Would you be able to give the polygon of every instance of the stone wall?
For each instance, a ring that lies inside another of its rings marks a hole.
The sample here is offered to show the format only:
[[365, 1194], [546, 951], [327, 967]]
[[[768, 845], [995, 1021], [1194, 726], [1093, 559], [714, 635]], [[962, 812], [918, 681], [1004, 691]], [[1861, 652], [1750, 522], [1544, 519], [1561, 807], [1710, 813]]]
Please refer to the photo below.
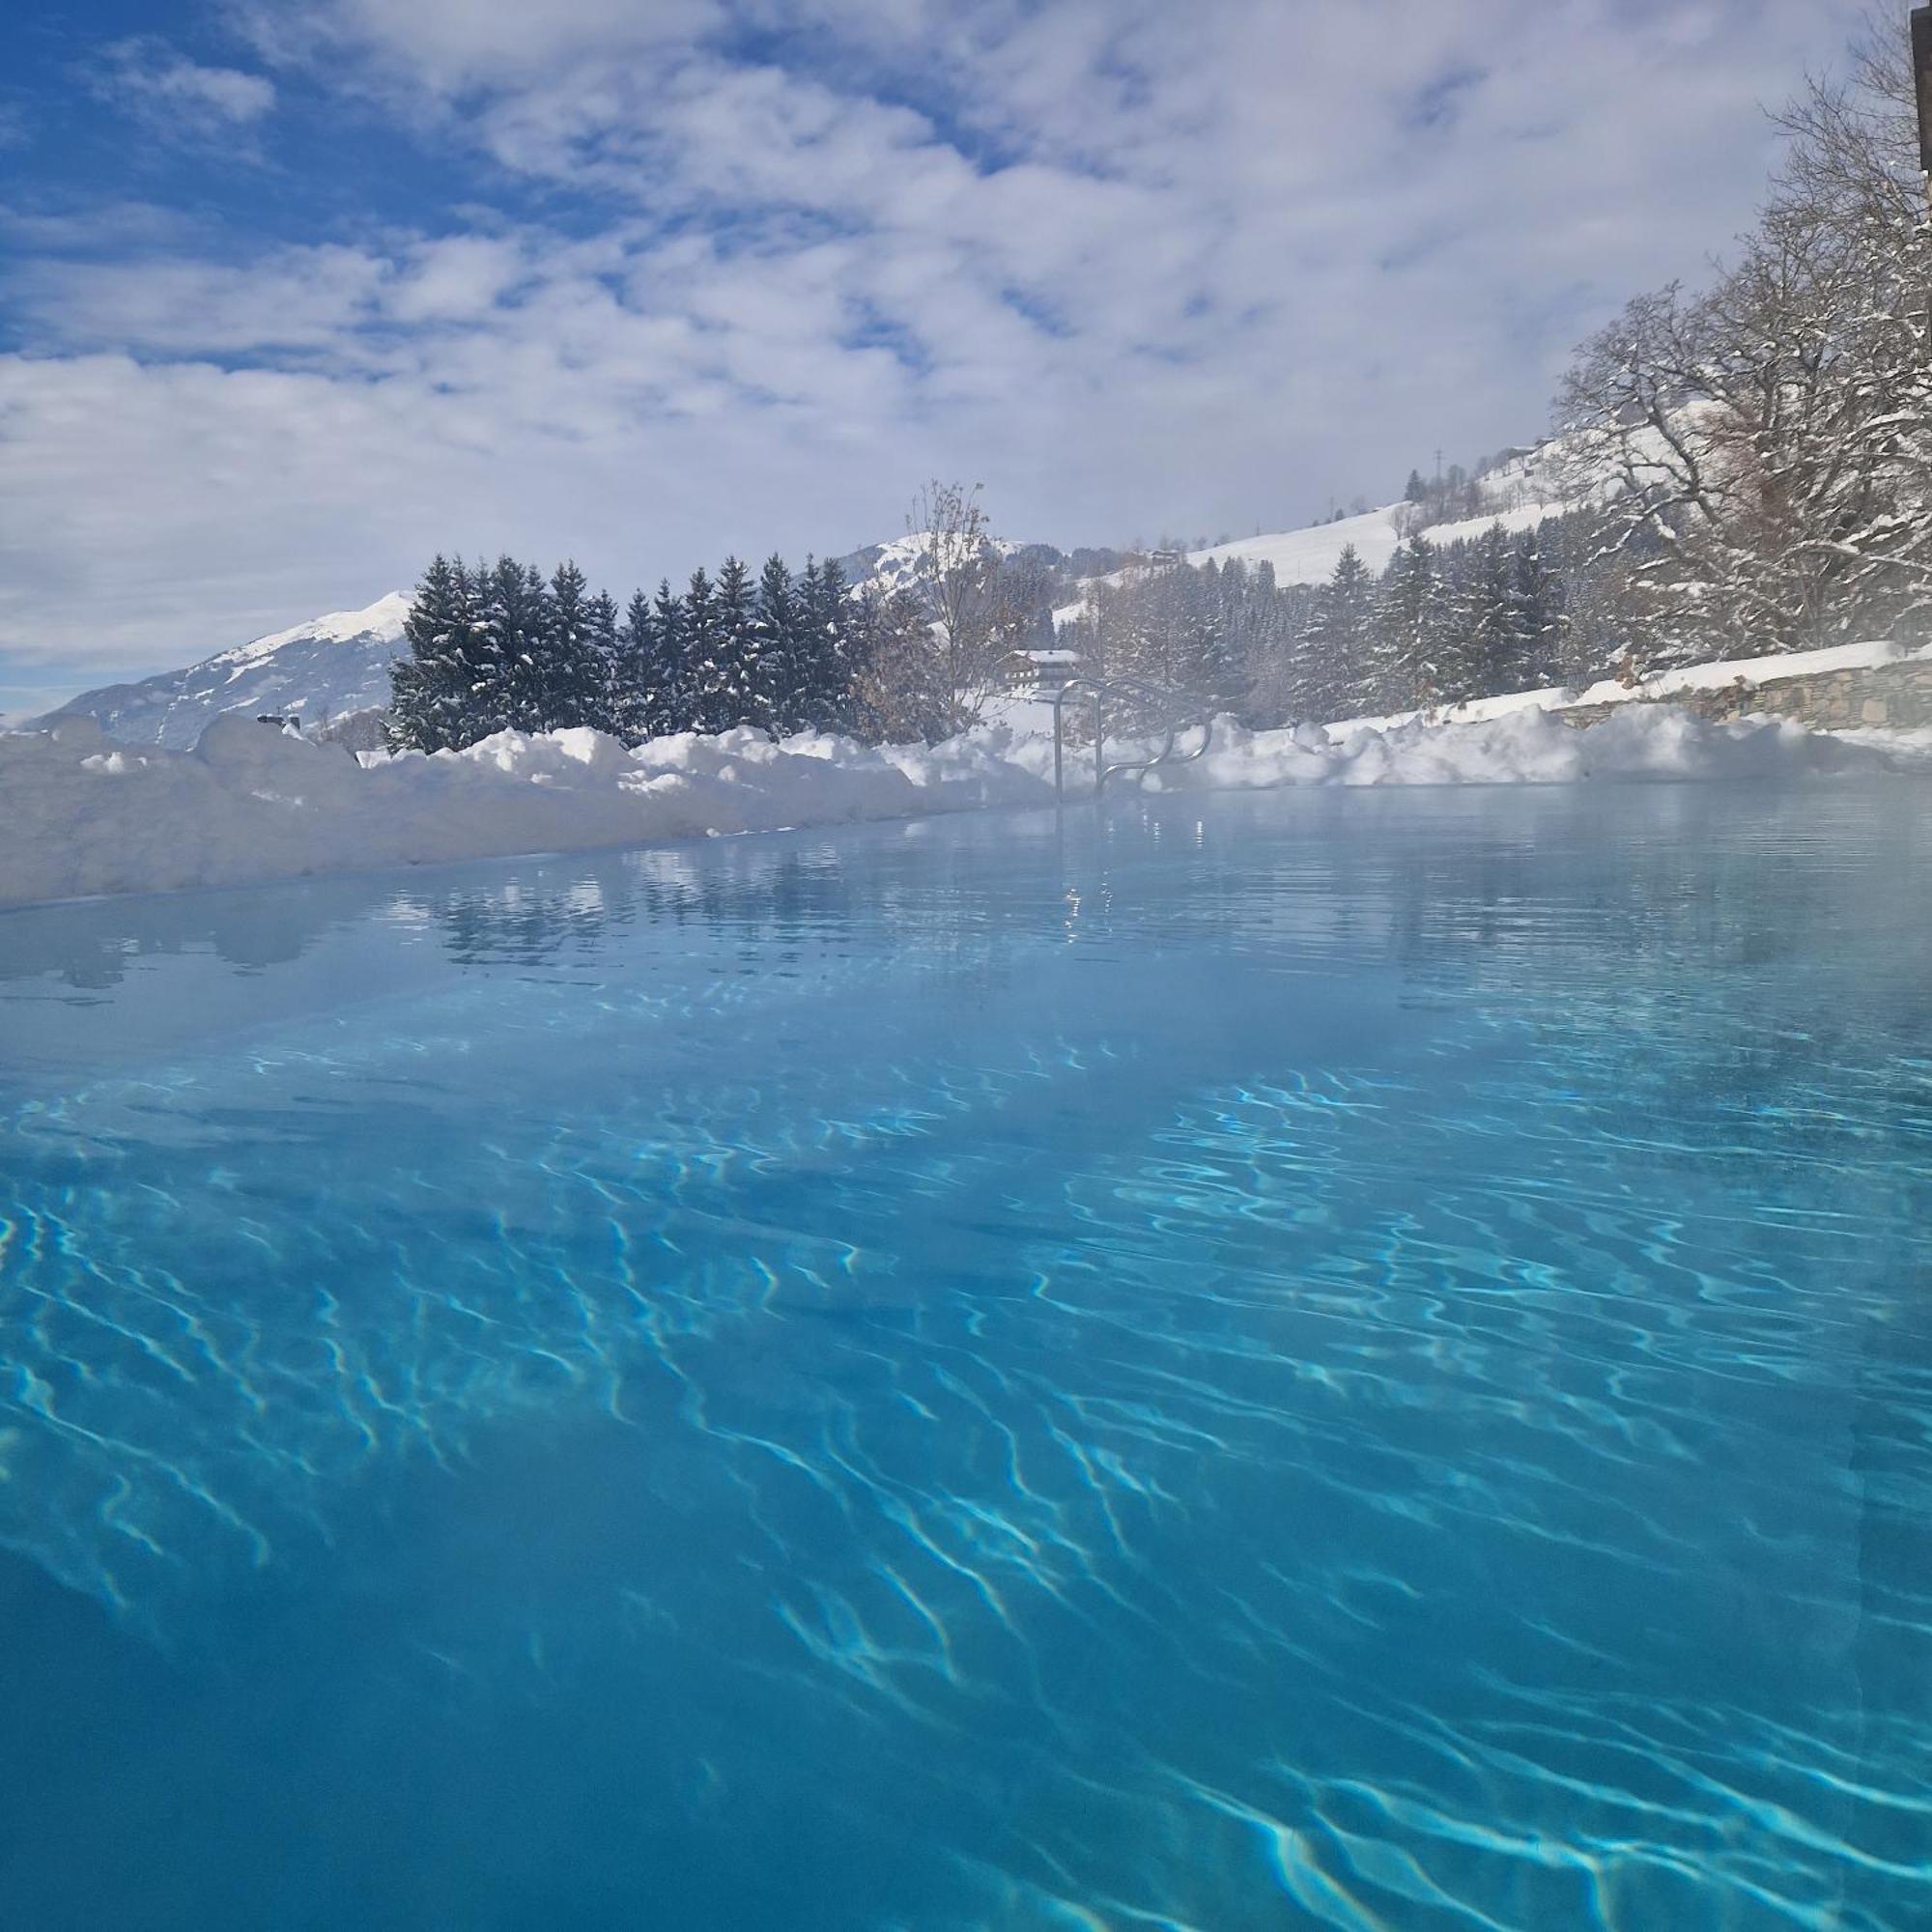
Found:
[[[1726, 720], [1751, 714], [1790, 717], [1814, 729], [1835, 729], [1864, 726], [1932, 729], [1932, 662], [1915, 661], [1861, 668], [1825, 671], [1748, 684], [1742, 680], [1718, 689], [1678, 692], [1653, 700], [1673, 704], [1710, 720]], [[1620, 706], [1596, 704], [1570, 707], [1555, 715], [1578, 726], [1599, 722]]]

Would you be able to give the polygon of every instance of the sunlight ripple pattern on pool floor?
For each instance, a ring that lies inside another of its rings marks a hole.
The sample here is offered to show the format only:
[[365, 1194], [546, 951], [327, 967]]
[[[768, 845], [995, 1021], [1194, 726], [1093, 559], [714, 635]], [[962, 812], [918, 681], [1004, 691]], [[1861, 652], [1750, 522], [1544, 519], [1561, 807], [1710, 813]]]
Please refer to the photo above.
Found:
[[[0, 1902], [36, 1926], [1251, 1927], [1898, 1928], [1932, 1900], [1932, 1582], [1921, 1547], [1932, 1500], [1932, 1002], [1908, 938], [1932, 921], [1932, 810], [1900, 787], [1832, 794], [1629, 792], [1613, 826], [1573, 799], [1231, 800], [851, 835], [209, 896], [203, 932], [180, 907], [51, 908], [0, 928], [11, 1062], [0, 1060], [0, 1541], [21, 1566], [0, 1603], [9, 1707]], [[76, 1793], [113, 1794], [74, 1864]]]

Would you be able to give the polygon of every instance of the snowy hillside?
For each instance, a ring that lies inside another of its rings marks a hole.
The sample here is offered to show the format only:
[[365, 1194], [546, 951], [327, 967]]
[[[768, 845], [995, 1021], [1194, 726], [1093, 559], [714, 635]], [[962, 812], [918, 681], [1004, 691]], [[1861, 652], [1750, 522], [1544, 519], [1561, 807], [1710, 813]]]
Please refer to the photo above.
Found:
[[[1380, 573], [1403, 538], [1402, 516], [1407, 505], [1395, 503], [1358, 516], [1302, 529], [1237, 540], [1188, 554], [1190, 565], [1241, 561], [1252, 566], [1268, 562], [1279, 584], [1317, 584], [1329, 579], [1345, 548], [1352, 545], [1371, 571]], [[1510, 531], [1527, 528], [1562, 512], [1564, 504], [1550, 500], [1498, 509], [1474, 518], [1431, 526], [1421, 533], [1432, 543], [1443, 545], [1478, 537], [1499, 521]]]
[[[1186, 561], [1193, 566], [1239, 561], [1253, 567], [1266, 562], [1279, 585], [1313, 585], [1327, 582], [1346, 548], [1352, 547], [1372, 573], [1380, 574], [1416, 518], [1416, 506], [1397, 501], [1364, 513], [1295, 529], [1240, 539], [1187, 553]], [[1472, 487], [1481, 504], [1477, 515], [1428, 525], [1420, 533], [1438, 546], [1478, 538], [1496, 522], [1512, 532], [1529, 528], [1575, 506], [1587, 493], [1587, 479], [1577, 475], [1574, 457], [1559, 438], [1514, 453], [1474, 480]], [[1079, 600], [1055, 609], [1055, 625], [1070, 623], [1081, 611]], [[1120, 582], [1127, 573], [1117, 571], [1090, 582]]]
[[389, 701], [388, 667], [401, 648], [410, 600], [404, 593], [392, 593], [362, 610], [331, 613], [212, 656], [185, 668], [81, 694], [43, 722], [81, 715], [94, 717], [116, 742], [191, 749], [213, 718], [228, 711], [298, 713], [306, 724]]

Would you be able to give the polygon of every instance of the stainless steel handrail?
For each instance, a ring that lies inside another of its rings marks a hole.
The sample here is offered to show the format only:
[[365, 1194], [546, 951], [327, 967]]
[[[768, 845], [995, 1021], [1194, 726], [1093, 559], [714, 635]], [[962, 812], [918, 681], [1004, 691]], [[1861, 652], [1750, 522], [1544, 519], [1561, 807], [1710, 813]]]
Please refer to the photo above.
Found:
[[1205, 755], [1211, 742], [1212, 714], [1200, 720], [1201, 744], [1190, 752], [1176, 753], [1173, 747], [1179, 731], [1196, 727], [1171, 722], [1165, 725], [1162, 749], [1152, 759], [1128, 760], [1109, 765], [1104, 756], [1103, 701], [1109, 695], [1134, 693], [1159, 700], [1173, 700], [1189, 695], [1131, 677], [1096, 679], [1076, 676], [1065, 680], [1054, 696], [1054, 775], [1057, 798], [1065, 798], [1065, 766], [1064, 757], [1065, 705], [1069, 694], [1079, 689], [1091, 695], [1094, 708], [1095, 781], [1094, 798], [1102, 796], [1108, 778], [1133, 773], [1144, 774], [1160, 766], [1191, 762]]

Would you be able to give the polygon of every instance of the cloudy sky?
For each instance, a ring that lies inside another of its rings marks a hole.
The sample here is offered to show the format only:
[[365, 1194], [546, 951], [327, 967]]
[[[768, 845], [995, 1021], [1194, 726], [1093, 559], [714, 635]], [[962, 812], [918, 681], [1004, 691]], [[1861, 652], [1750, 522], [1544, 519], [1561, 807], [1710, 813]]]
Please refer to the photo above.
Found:
[[43, 1], [9, 25], [0, 75], [0, 713], [161, 668], [410, 582], [435, 549], [575, 556], [615, 591], [735, 553], [838, 553], [896, 532], [922, 477], [978, 479], [1002, 530], [1066, 544], [1289, 527], [1360, 493], [1380, 501], [1440, 447], [1451, 461], [1539, 434], [1568, 348], [1637, 288], [1701, 270], [1749, 214], [1774, 149], [1762, 107], [1839, 59], [1860, 0], [548, 0]]

